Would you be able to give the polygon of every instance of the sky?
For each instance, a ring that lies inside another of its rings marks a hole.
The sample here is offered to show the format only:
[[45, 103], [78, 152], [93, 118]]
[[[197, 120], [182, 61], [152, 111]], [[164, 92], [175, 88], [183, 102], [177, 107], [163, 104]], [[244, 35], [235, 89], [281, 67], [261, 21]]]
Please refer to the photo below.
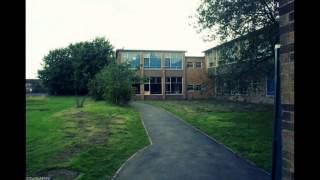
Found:
[[197, 33], [195, 29], [189, 24], [193, 21], [187, 17], [195, 14], [196, 10], [200, 3], [200, 0], [26, 0], [26, 79], [37, 78], [37, 71], [42, 68], [42, 60], [44, 56], [48, 54], [50, 50], [67, 46], [71, 43], [83, 41], [90, 41], [97, 37], [104, 37], [109, 40], [115, 49], [126, 48], [124, 49], [176, 50], [187, 50], [186, 56], [203, 56], [203, 51], [207, 49], [215, 46], [218, 42], [203, 42], [202, 35]]

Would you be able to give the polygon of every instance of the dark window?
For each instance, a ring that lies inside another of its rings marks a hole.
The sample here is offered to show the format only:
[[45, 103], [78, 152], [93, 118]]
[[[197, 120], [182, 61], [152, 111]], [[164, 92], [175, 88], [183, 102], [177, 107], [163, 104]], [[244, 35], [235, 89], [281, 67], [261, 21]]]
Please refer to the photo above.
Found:
[[169, 94], [181, 94], [182, 92], [182, 77], [167, 77], [166, 80], [166, 93]]
[[187, 89], [189, 91], [193, 91], [193, 85], [192, 84], [188, 84]]
[[195, 85], [195, 89], [196, 91], [200, 91], [201, 89], [201, 85]]
[[294, 12], [293, 12], [289, 14], [289, 21], [293, 21], [294, 19]]
[[136, 94], [140, 94], [140, 84], [133, 84], [132, 86], [135, 93]]
[[146, 83], [148, 84], [144, 84], [144, 91], [150, 91], [150, 83]]
[[196, 68], [201, 68], [201, 62], [196, 62]]
[[267, 85], [266, 91], [266, 95], [269, 96], [274, 96], [275, 92], [275, 87], [274, 89], [275, 86], [274, 85], [275, 81], [274, 83], [274, 78], [267, 78], [267, 82], [266, 87]]
[[213, 62], [210, 62], [209, 65], [211, 67], [213, 67]]
[[161, 86], [162, 88], [161, 83], [161, 77], [150, 77], [149, 82], [145, 83], [144, 87], [145, 91], [150, 91], [150, 94], [161, 94], [162, 91]]
[[187, 62], [187, 68], [193, 68], [193, 63], [191, 62]]

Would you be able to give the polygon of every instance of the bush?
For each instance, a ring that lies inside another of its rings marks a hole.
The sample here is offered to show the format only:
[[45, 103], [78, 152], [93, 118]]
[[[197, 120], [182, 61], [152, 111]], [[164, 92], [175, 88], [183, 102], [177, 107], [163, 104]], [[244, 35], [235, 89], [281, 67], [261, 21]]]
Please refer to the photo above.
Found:
[[137, 76], [136, 76], [134, 71], [130, 70], [128, 64], [111, 64], [101, 70], [89, 84], [89, 93], [92, 98], [96, 100], [106, 100], [111, 102], [115, 104], [127, 104], [131, 99], [133, 95], [132, 83], [136, 80]]

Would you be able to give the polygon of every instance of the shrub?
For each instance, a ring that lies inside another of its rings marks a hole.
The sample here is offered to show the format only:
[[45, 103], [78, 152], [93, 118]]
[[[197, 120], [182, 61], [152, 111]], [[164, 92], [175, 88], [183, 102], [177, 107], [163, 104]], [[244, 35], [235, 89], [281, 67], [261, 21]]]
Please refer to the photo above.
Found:
[[129, 66], [126, 64], [111, 64], [101, 70], [89, 84], [89, 92], [93, 99], [99, 100], [103, 99], [111, 102], [115, 104], [127, 104], [131, 99], [133, 94], [132, 83], [136, 80], [137, 76], [135, 75], [135, 71], [129, 69]]

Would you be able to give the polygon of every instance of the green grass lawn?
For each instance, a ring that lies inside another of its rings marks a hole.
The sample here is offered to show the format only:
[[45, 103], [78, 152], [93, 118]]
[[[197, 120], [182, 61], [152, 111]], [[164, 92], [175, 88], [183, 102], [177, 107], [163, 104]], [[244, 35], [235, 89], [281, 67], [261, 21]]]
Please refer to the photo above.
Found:
[[[116, 106], [102, 102], [96, 102], [87, 98], [83, 108], [75, 108], [75, 97], [27, 97], [26, 106], [26, 140], [27, 176], [45, 176], [53, 169], [73, 170], [79, 174], [78, 179], [110, 179], [123, 162], [140, 149], [148, 145], [149, 143], [146, 133], [140, 120], [139, 114], [130, 107], [122, 107]], [[67, 177], [61, 177], [56, 173], [57, 178], [65, 179]]]
[[229, 147], [242, 156], [250, 160], [262, 168], [271, 173], [272, 151], [272, 130], [273, 106], [267, 105], [262, 105], [243, 103], [238, 103], [221, 101], [207, 100], [177, 101], [171, 101], [167, 100], [165, 101], [143, 101], [146, 103], [152, 104], [163, 108], [171, 112], [198, 128], [205, 132], [210, 136]]

